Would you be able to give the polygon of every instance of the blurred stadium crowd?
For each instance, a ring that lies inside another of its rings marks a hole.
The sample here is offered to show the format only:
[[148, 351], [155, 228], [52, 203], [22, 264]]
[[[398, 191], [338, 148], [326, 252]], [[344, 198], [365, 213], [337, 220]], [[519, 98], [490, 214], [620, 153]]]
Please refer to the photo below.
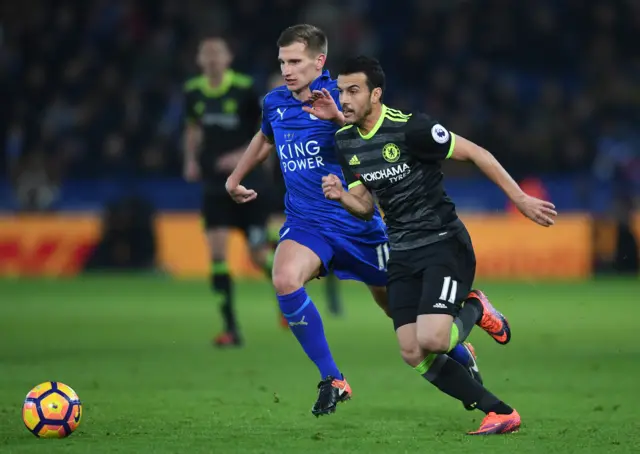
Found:
[[640, 61], [637, 44], [640, 33], [640, 2], [629, 0], [580, 1], [570, 0], [519, 2], [508, 0], [406, 0], [391, 3], [385, 0], [232, 0], [129, 0], [53, 1], [43, 2], [3, 2], [0, 56], [0, 125], [3, 173], [15, 179], [46, 177], [52, 180], [120, 176], [181, 176], [182, 88], [184, 81], [197, 72], [194, 59], [198, 38], [221, 31], [229, 37], [236, 56], [234, 67], [253, 76], [260, 90], [266, 90], [268, 78], [278, 70], [275, 41], [282, 28], [297, 22], [309, 22], [324, 28], [330, 37], [329, 68], [335, 71], [343, 57], [356, 53], [376, 54], [388, 72], [387, 102], [399, 108], [427, 110], [456, 132], [478, 141], [496, 154], [516, 177], [557, 172], [594, 173], [600, 178], [624, 177], [631, 182], [640, 182]]

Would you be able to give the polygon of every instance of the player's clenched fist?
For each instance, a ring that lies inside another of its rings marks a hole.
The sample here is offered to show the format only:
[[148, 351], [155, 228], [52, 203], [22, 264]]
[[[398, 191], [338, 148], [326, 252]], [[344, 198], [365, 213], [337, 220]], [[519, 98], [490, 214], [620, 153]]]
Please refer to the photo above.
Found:
[[340, 200], [344, 191], [341, 180], [334, 174], [330, 174], [322, 178], [322, 187], [324, 194], [325, 198], [332, 200]]
[[248, 189], [242, 185], [232, 183], [227, 180], [225, 187], [227, 191], [233, 200], [237, 203], [245, 203], [253, 200], [258, 196], [255, 190]]

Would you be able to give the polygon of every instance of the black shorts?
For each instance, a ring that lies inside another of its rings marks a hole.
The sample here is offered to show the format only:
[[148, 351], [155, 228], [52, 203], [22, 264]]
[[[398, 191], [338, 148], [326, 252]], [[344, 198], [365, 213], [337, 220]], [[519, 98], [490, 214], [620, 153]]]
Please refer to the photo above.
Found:
[[391, 251], [388, 267], [388, 290], [389, 306], [395, 329], [406, 324], [415, 323], [418, 315], [425, 314], [448, 314], [455, 317], [471, 289], [475, 277], [476, 261], [471, 239], [467, 231], [464, 229], [450, 238], [417, 249], [404, 251]]
[[260, 196], [253, 201], [243, 204], [238, 204], [232, 200], [230, 196], [225, 192], [214, 193], [205, 191], [202, 198], [201, 213], [205, 230], [209, 230], [219, 228], [237, 228], [242, 230], [245, 234], [250, 247], [254, 248], [260, 246], [268, 241], [267, 222], [270, 211], [270, 205], [264, 196], [261, 200]]

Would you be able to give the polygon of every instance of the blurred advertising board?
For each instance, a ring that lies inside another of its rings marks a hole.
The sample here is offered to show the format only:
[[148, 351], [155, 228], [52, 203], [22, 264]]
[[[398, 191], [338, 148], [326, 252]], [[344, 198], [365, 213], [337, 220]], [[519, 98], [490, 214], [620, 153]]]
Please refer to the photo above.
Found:
[[[461, 214], [471, 233], [477, 257], [477, 278], [514, 279], [577, 279], [589, 277], [592, 273], [594, 242], [592, 221], [588, 215], [577, 214], [563, 215], [553, 228], [541, 228], [517, 214]], [[101, 229], [101, 217], [88, 214], [53, 214], [45, 215], [0, 216], [0, 276], [30, 275], [71, 276], [80, 273], [95, 244], [99, 241]], [[176, 214], [162, 213], [156, 217], [157, 251], [157, 265], [176, 277], [203, 277], [209, 273], [209, 262], [199, 216], [194, 213]], [[262, 277], [263, 273], [252, 265], [243, 235], [239, 232], [233, 232], [229, 244], [229, 266], [234, 275], [244, 277]], [[635, 222], [640, 228], [640, 216]]]

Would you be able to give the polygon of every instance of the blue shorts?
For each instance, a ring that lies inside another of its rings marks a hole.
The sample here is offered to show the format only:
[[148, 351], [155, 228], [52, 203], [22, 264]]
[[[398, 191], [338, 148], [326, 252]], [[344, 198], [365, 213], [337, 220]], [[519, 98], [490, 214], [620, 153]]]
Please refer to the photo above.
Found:
[[289, 222], [285, 222], [280, 231], [280, 241], [291, 240], [309, 248], [319, 257], [323, 265], [319, 277], [323, 277], [331, 270], [340, 280], [356, 280], [371, 286], [387, 286], [387, 263], [389, 256], [388, 239], [383, 229], [364, 235], [347, 234], [335, 232], [321, 232], [311, 227]]

